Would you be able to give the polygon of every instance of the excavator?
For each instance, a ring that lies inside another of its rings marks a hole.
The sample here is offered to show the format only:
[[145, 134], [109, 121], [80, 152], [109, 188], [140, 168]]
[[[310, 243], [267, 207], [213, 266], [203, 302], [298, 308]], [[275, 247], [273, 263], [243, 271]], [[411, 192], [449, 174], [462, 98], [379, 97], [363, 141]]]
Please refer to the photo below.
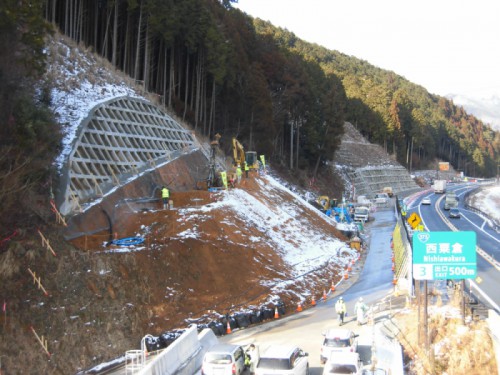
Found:
[[316, 201], [316, 202], [320, 207], [321, 205], [321, 211], [326, 211], [332, 208], [336, 207], [337, 203], [337, 199], [333, 198], [334, 199], [331, 199], [327, 196], [319, 196]]
[[239, 142], [234, 136], [232, 140], [233, 144], [233, 151], [234, 165], [237, 167], [238, 163], [243, 170], [245, 162], [246, 162], [250, 170], [259, 170], [259, 165], [256, 151], [247, 151], [246, 153], [240, 142]]

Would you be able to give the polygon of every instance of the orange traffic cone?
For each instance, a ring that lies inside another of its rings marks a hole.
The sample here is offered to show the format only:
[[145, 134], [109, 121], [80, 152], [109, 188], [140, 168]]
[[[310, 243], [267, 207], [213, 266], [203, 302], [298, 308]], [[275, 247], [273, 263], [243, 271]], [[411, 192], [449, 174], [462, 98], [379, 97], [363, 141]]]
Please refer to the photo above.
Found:
[[395, 258], [394, 253], [392, 253], [391, 259], [394, 263]]
[[344, 275], [344, 279], [347, 280], [348, 278], [348, 272], [346, 271]]
[[348, 272], [352, 271], [352, 268], [350, 264], [349, 264], [347, 268], [347, 271], [350, 271]]
[[314, 295], [311, 297], [311, 306], [314, 307], [316, 306], [316, 303]]
[[275, 313], [274, 317], [275, 319], [279, 318], [279, 315], [277, 307], [275, 309]]
[[230, 323], [228, 319], [227, 323], [227, 327], [226, 332], [227, 334], [231, 334], [232, 331], [231, 330]]
[[392, 266], [392, 271], [396, 270], [395, 269], [395, 265], [393, 261]]
[[355, 257], [353, 260], [352, 258], [351, 264], [354, 265], [357, 259]]
[[324, 302], [326, 302], [327, 296], [326, 292], [324, 289], [323, 297], [322, 298]]
[[300, 300], [297, 307], [297, 312], [301, 312], [303, 310], [302, 307]]
[[393, 280], [393, 285], [396, 285], [397, 284], [397, 280], [396, 275], [394, 275]]
[[331, 286], [331, 291], [334, 292], [335, 290], [335, 286], [333, 280]]

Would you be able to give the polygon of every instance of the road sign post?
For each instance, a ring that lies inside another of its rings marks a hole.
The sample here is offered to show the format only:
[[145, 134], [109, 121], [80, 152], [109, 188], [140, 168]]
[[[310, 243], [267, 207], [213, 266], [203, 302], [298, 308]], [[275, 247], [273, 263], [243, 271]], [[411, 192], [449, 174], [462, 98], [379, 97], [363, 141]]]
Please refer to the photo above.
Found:
[[[462, 293], [464, 293], [464, 279], [469, 278], [475, 278], [477, 270], [476, 253], [476, 233], [471, 231], [464, 231], [462, 232], [415, 232], [413, 236], [413, 276], [415, 280], [424, 280], [425, 295], [424, 306], [424, 332], [426, 353], [428, 354], [429, 350], [427, 318], [427, 280], [436, 280], [462, 279]], [[463, 319], [465, 323], [465, 312], [464, 297], [463, 295], [462, 308]], [[412, 221], [417, 222], [418, 217]]]
[[477, 268], [476, 257], [476, 233], [471, 231], [463, 231], [461, 232], [424, 232], [414, 233], [413, 238], [413, 271], [414, 279], [419, 280], [471, 279], [476, 277]]

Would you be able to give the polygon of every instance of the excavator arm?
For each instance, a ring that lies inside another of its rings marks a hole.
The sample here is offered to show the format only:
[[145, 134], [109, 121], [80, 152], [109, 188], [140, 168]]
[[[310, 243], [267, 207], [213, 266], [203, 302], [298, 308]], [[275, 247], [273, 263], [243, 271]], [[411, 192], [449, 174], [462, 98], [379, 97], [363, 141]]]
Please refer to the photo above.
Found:
[[235, 138], [233, 137], [232, 142], [233, 140], [233, 152], [234, 164], [237, 165], [239, 164], [242, 168], [244, 167], [245, 159], [245, 152], [243, 147], [239, 141]]

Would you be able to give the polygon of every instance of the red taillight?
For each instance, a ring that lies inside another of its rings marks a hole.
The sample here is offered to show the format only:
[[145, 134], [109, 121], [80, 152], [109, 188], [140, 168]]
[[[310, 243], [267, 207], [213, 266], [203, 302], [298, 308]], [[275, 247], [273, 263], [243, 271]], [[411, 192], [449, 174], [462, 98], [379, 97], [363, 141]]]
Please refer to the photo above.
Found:
[[235, 363], [233, 363], [232, 368], [232, 374], [236, 374], [236, 367]]

